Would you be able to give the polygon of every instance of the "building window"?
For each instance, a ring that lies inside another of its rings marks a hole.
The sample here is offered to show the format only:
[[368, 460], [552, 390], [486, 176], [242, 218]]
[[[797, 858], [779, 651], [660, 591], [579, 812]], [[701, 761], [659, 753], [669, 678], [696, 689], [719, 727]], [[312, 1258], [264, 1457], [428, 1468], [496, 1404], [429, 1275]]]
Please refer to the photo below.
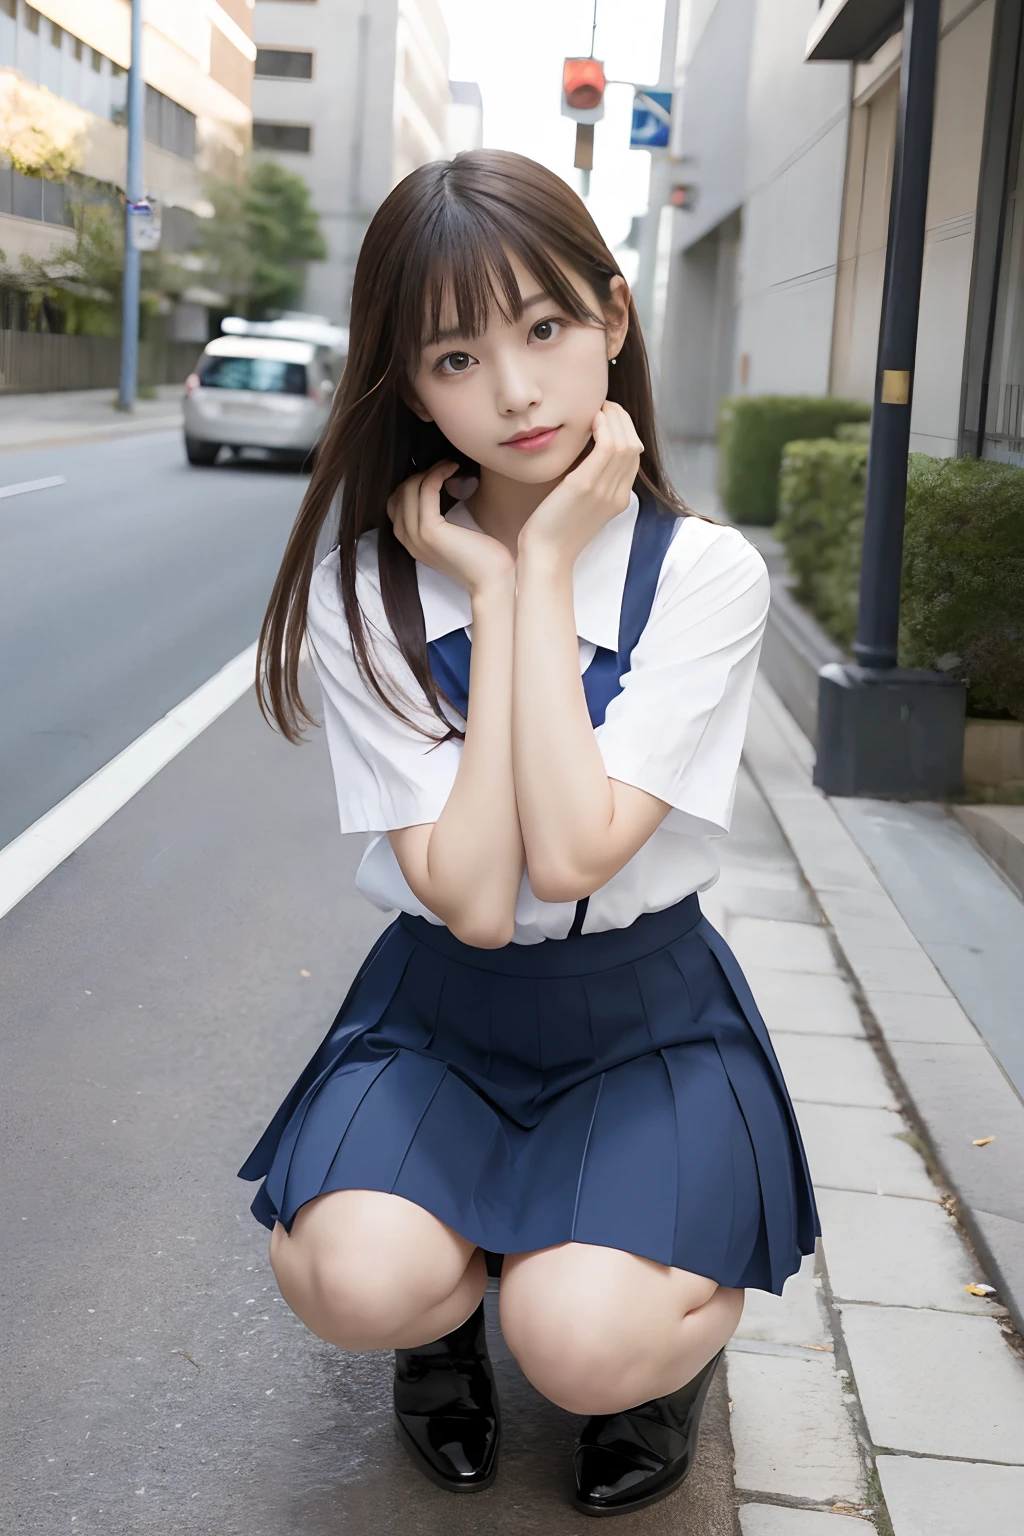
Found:
[[91, 52], [91, 67], [94, 72], [101, 73], [104, 55], [98, 50], [92, 47]]
[[62, 47], [63, 35], [63, 30], [61, 26], [55, 22], [51, 21], [50, 30], [50, 41], [53, 47], [60, 49]]
[[0, 0], [0, 14], [4, 14], [11, 18], [16, 18], [17, 10], [17, 0]]
[[253, 121], [253, 144], [255, 148], [275, 152], [284, 152], [309, 154], [311, 149], [311, 128], [306, 125], [289, 124], [264, 121]]
[[313, 52], [282, 48], [261, 48], [257, 49], [255, 68], [256, 77], [311, 80], [313, 73]]
[[33, 34], [38, 34], [40, 29], [40, 14], [37, 10], [27, 4], [25, 7], [25, 25], [28, 31]]
[[116, 62], [112, 60], [111, 65], [111, 70], [112, 78], [119, 79], [123, 77], [126, 73], [125, 69]]
[[196, 118], [192, 113], [147, 84], [145, 90], [145, 137], [149, 142], [184, 158], [194, 159], [196, 150]]
[[72, 40], [72, 49], [73, 57], [80, 62], [83, 57], [83, 43], [76, 35]]

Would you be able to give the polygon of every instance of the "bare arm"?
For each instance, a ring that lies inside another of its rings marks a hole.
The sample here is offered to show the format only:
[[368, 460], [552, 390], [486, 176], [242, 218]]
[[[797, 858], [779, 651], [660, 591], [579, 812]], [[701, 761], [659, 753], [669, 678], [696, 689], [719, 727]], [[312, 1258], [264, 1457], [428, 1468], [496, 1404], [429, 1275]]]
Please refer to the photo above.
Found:
[[513, 671], [513, 760], [519, 812], [531, 885], [541, 900], [576, 901], [604, 885], [644, 844], [671, 808], [666, 802], [607, 776], [589, 716], [580, 671], [573, 601], [572, 567], [580, 551], [601, 526], [627, 507], [641, 449], [627, 414], [607, 404], [595, 422], [595, 449], [531, 517], [520, 538]]
[[390, 510], [398, 537], [415, 557], [452, 576], [471, 592], [473, 625], [468, 722], [454, 787], [437, 821], [388, 833], [403, 874], [417, 898], [465, 942], [479, 948], [497, 948], [510, 941], [525, 860], [512, 771], [511, 714], [515, 573], [511, 557], [501, 544], [478, 532], [448, 524], [439, 512], [439, 490], [445, 475], [452, 473], [452, 465], [440, 465], [424, 478], [408, 482], [394, 496]]

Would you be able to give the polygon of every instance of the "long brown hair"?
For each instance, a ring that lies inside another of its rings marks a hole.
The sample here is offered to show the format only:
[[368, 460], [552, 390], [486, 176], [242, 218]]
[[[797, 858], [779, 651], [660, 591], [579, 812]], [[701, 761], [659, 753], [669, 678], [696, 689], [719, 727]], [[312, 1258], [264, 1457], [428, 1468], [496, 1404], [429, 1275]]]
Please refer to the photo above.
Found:
[[[452, 734], [430, 669], [414, 560], [393, 535], [385, 501], [406, 477], [443, 459], [466, 460], [433, 424], [423, 424], [401, 397], [424, 345], [436, 341], [446, 300], [453, 302], [461, 334], [480, 335], [495, 305], [506, 321], [519, 321], [523, 302], [507, 253], [514, 253], [552, 299], [579, 323], [600, 323], [565, 276], [563, 265], [585, 279], [605, 305], [618, 267], [581, 199], [557, 175], [526, 157], [498, 150], [475, 150], [417, 168], [390, 193], [369, 224], [354, 275], [348, 360], [314, 470], [284, 554], [259, 638], [257, 684], [261, 708], [290, 741], [299, 741], [306, 722], [315, 723], [299, 692], [298, 669], [318, 539], [340, 489], [337, 558], [340, 590], [357, 664], [367, 682], [390, 709], [402, 714], [401, 702], [374, 668], [356, 589], [356, 549], [361, 535], [376, 528], [382, 604], [400, 651], [445, 733]], [[659, 451], [647, 357], [632, 300], [627, 336], [609, 377], [609, 397], [628, 411], [645, 446], [636, 483], [676, 512], [689, 511], [669, 483]]]

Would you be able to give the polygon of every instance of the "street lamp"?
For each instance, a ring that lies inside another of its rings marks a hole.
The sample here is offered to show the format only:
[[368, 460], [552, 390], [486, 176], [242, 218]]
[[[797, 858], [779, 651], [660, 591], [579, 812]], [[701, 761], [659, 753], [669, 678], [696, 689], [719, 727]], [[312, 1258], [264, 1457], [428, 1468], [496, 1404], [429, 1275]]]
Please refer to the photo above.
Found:
[[[813, 782], [830, 794], [888, 798], [943, 798], [962, 791], [965, 688], [943, 673], [898, 667], [899, 611], [911, 409], [919, 312], [940, 21], [940, 0], [904, 0], [900, 93], [874, 402], [871, 418], [858, 622], [853, 664], [830, 663], [819, 673], [818, 752]], [[861, 58], [899, 25], [899, 0], [829, 0], [811, 36], [808, 58]]]

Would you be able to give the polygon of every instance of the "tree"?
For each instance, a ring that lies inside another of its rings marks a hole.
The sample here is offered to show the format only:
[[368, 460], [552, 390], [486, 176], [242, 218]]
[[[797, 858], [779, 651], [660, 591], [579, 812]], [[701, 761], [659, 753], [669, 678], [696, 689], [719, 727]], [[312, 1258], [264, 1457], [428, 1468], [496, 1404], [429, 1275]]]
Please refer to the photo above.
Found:
[[302, 295], [307, 262], [325, 259], [327, 250], [306, 183], [300, 177], [270, 159], [253, 161], [239, 183], [217, 182], [209, 190], [214, 215], [200, 226], [200, 240], [210, 282], [225, 295], [236, 312], [257, 320], [269, 311], [292, 308]]
[[[8, 282], [27, 293], [33, 314], [44, 303], [56, 307], [62, 318], [62, 327], [67, 333], [115, 336], [120, 333], [125, 234], [123, 205], [111, 198], [91, 199], [82, 196], [72, 202], [74, 225], [68, 242], [53, 249], [44, 259], [23, 254], [18, 268], [4, 273]], [[144, 332], [170, 298], [179, 294], [189, 276], [175, 260], [158, 251], [143, 254], [140, 305]]]

